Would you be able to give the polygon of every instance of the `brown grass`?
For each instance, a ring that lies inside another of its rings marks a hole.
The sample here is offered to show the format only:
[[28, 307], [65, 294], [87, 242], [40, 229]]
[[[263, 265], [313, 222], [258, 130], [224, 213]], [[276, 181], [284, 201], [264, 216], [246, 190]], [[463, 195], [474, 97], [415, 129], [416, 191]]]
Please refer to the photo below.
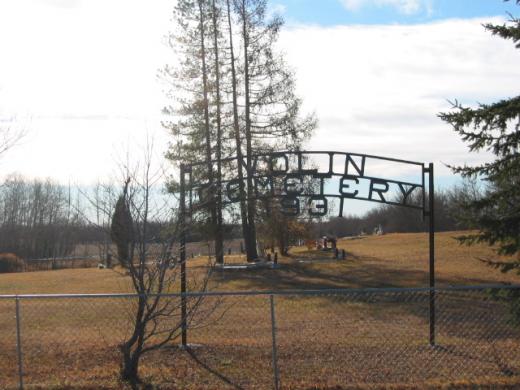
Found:
[[[427, 294], [405, 295], [367, 295], [295, 297], [276, 297], [276, 305], [280, 370], [283, 389], [332, 389], [373, 388], [403, 389], [442, 388], [520, 388], [520, 330], [508, 323], [508, 307], [481, 293], [439, 294], [438, 348], [428, 347], [428, 298]], [[132, 302], [127, 299], [46, 299], [22, 301], [22, 332], [26, 383], [36, 388], [116, 388], [125, 387], [118, 380], [118, 345], [128, 332]], [[272, 387], [270, 310], [268, 297], [227, 297], [208, 318], [200, 318], [194, 322], [202, 326], [189, 332], [189, 341], [198, 345], [190, 354], [173, 346], [146, 357], [142, 366], [143, 378], [162, 388], [217, 389], [231, 388], [264, 389]], [[341, 240], [338, 245], [349, 253], [346, 260], [332, 261], [330, 253], [294, 248], [290, 257], [280, 258], [280, 268], [243, 271], [215, 271], [211, 280], [212, 290], [259, 290], [426, 286], [428, 278], [428, 250], [426, 234], [392, 234], [351, 240]], [[92, 269], [66, 270], [0, 275], [0, 292], [5, 293], [78, 293], [131, 292], [128, 277], [115, 271]], [[494, 284], [500, 282], [518, 282], [518, 277], [493, 271], [475, 258], [494, 255], [488, 247], [460, 247], [452, 237], [458, 233], [441, 233], [436, 236], [438, 285], [465, 284]], [[15, 388], [17, 371], [13, 300], [0, 300], [0, 388]], [[195, 278], [205, 271], [206, 257], [189, 261], [189, 274]], [[207, 298], [205, 308], [213, 307], [215, 298]], [[238, 256], [227, 261], [243, 261]]]
[[[306, 247], [292, 248], [290, 257], [281, 257], [279, 261], [281, 266], [278, 270], [264, 269], [241, 271], [215, 271], [212, 281], [212, 289], [235, 291], [257, 289], [262, 290], [367, 287], [420, 287], [428, 285], [428, 238], [426, 234], [418, 233], [390, 234], [382, 236], [368, 236], [357, 239], [343, 239], [339, 241], [338, 248], [347, 250], [347, 259], [343, 261], [333, 261], [331, 252], [308, 251]], [[0, 294], [55, 293], [88, 293], [131, 292], [129, 281], [120, 270], [88, 269], [69, 269], [4, 275], [0, 275]], [[469, 247], [461, 245], [453, 238], [463, 232], [436, 233], [436, 277], [438, 286], [504, 283], [520, 283], [520, 277], [512, 273], [504, 274], [490, 268], [477, 259], [494, 257], [493, 249], [483, 245]], [[188, 264], [190, 275], [196, 276], [203, 271], [208, 259], [204, 256], [190, 260]], [[244, 257], [239, 255], [226, 256], [227, 263], [244, 262]]]

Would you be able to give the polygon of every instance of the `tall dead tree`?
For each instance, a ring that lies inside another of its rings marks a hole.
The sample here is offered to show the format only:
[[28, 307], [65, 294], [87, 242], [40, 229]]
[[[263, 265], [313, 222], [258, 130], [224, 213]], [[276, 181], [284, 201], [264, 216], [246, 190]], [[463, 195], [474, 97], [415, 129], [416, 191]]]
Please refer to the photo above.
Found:
[[245, 188], [243, 166], [242, 162], [244, 158], [242, 151], [243, 146], [242, 135], [240, 129], [240, 122], [238, 100], [238, 88], [239, 84], [237, 74], [237, 69], [234, 44], [234, 38], [232, 13], [232, 9], [230, 3], [231, 0], [226, 0], [226, 11], [228, 26], [229, 63], [231, 79], [230, 80], [231, 89], [232, 121], [232, 132], [235, 143], [236, 156], [238, 161], [237, 166], [237, 173], [239, 188], [240, 215], [243, 235], [248, 259], [253, 259], [254, 257], [250, 256], [251, 248], [256, 246], [253, 237], [250, 233], [250, 226], [248, 220], [248, 213]]
[[[212, 136], [210, 128], [209, 103], [208, 93], [208, 77], [206, 40], [207, 38], [206, 25], [208, 22], [210, 12], [209, 11], [207, 1], [201, 0], [197, 0], [199, 13], [199, 39], [200, 61], [202, 80], [203, 106], [204, 116], [204, 127], [205, 151], [207, 166], [207, 174], [208, 191], [204, 200], [208, 203], [211, 220], [212, 231], [214, 236], [218, 235], [217, 216], [217, 205], [215, 199], [215, 187], [212, 157]], [[215, 239], [215, 246], [219, 246], [219, 252], [222, 253], [222, 239]]]
[[[304, 140], [308, 138], [316, 126], [316, 121], [313, 115], [300, 119], [301, 100], [295, 96], [295, 85], [293, 73], [288, 69], [281, 54], [276, 52], [275, 47], [283, 21], [279, 16], [266, 21], [267, 0], [234, 0], [234, 7], [239, 27], [242, 50], [242, 60], [240, 64], [241, 79], [243, 90], [243, 131], [246, 145], [247, 199], [247, 215], [249, 242], [256, 243], [256, 228], [255, 224], [257, 205], [254, 196], [254, 188], [252, 166], [252, 155], [276, 149], [291, 150], [298, 149]], [[251, 245], [248, 251], [248, 259], [257, 258], [256, 245]]]
[[221, 69], [219, 49], [220, 27], [219, 23], [220, 15], [220, 10], [216, 4], [216, 0], [212, 0], [211, 8], [212, 24], [214, 68], [215, 72], [215, 95], [216, 147], [217, 172], [216, 183], [216, 193], [215, 208], [216, 212], [215, 237], [215, 250], [216, 262], [220, 264], [224, 264], [223, 231], [222, 181], [222, 136], [221, 89], [220, 81], [221, 73]]
[[[214, 9], [208, 0], [181, 0], [176, 4], [175, 15], [178, 30], [170, 35], [171, 46], [184, 56], [179, 67], [166, 66], [163, 73], [165, 77], [183, 97], [163, 110], [173, 119], [163, 123], [172, 133], [176, 140], [166, 157], [178, 164], [188, 164], [201, 161], [201, 156], [204, 156], [205, 166], [196, 168], [192, 174], [195, 181], [206, 183], [205, 190], [199, 202], [198, 214], [208, 219], [208, 231], [214, 240], [217, 262], [223, 262], [222, 214], [219, 200], [221, 169], [218, 165], [216, 173], [211, 162], [215, 157], [220, 161], [221, 141], [220, 127], [215, 131], [213, 124], [215, 115], [210, 106], [210, 100], [213, 89], [216, 62], [212, 60], [211, 39]], [[220, 103], [216, 103], [217, 109], [220, 115]]]

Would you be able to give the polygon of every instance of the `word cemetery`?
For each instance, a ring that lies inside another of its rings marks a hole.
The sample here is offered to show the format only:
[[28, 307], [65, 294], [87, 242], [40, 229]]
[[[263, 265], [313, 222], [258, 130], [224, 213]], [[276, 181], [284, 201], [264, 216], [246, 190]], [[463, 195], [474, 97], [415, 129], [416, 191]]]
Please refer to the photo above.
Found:
[[[251, 192], [254, 199], [278, 199], [283, 213], [290, 216], [296, 216], [306, 211], [311, 216], [326, 216], [330, 210], [329, 199], [339, 199], [338, 215], [342, 217], [344, 200], [354, 199], [395, 205], [424, 210], [424, 174], [427, 170], [421, 163], [360, 154], [337, 152], [313, 152], [279, 152], [253, 156], [250, 163], [251, 169], [247, 171], [247, 163], [245, 159], [239, 162], [236, 157], [222, 160], [222, 165], [230, 172], [236, 172], [238, 163], [242, 163], [244, 175], [242, 188], [247, 188], [248, 181], [253, 188]], [[223, 204], [238, 203], [246, 194], [241, 194], [240, 181], [236, 176], [227, 178], [224, 176], [221, 182]], [[403, 165], [419, 168], [416, 183], [387, 177], [385, 165], [391, 170]], [[190, 173], [189, 187], [190, 193], [195, 192], [202, 203], [213, 192], [208, 182], [197, 182]], [[321, 165], [329, 167], [324, 170], [312, 166], [313, 157], [320, 160]], [[422, 196], [412, 196], [419, 192]]]

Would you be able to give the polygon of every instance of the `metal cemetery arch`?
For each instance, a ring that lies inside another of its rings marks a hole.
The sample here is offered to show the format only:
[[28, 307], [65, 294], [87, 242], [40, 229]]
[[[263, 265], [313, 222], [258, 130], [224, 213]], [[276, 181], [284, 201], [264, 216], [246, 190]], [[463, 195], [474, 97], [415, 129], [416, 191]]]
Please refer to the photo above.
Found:
[[[240, 181], [235, 177], [224, 177], [215, 185], [215, 181], [195, 182], [193, 178], [194, 170], [207, 169], [209, 165], [220, 164], [230, 172], [236, 172], [241, 165], [244, 172], [244, 189], [249, 181], [253, 186], [252, 191], [253, 199], [279, 199], [282, 212], [290, 216], [296, 216], [306, 211], [312, 216], [324, 216], [329, 212], [328, 199], [339, 199], [338, 217], [343, 215], [343, 207], [345, 200], [353, 199], [393, 205], [420, 210], [423, 216], [428, 218], [429, 244], [429, 342], [432, 347], [435, 343], [435, 262], [434, 239], [434, 168], [433, 163], [426, 164], [418, 162], [364, 154], [330, 151], [285, 151], [259, 154], [248, 157], [244, 156], [240, 162], [237, 156], [224, 158], [218, 161], [206, 161], [180, 165], [180, 213], [181, 235], [180, 241], [182, 340], [182, 345], [187, 346], [186, 301], [186, 227], [187, 213], [186, 196], [189, 192], [189, 204], [190, 218], [193, 211], [193, 194], [200, 199], [212, 199], [217, 185], [221, 196], [221, 206], [247, 200], [240, 194]], [[390, 167], [420, 168], [419, 180], [398, 180], [388, 177], [385, 171]], [[327, 167], [324, 171], [308, 164], [313, 156], [327, 159]], [[418, 204], [411, 195], [417, 192], [421, 193], [421, 200]], [[314, 182], [314, 187], [303, 186], [305, 180]], [[426, 174], [428, 178], [428, 202], [426, 202]], [[337, 191], [333, 192], [329, 190], [335, 184]]]

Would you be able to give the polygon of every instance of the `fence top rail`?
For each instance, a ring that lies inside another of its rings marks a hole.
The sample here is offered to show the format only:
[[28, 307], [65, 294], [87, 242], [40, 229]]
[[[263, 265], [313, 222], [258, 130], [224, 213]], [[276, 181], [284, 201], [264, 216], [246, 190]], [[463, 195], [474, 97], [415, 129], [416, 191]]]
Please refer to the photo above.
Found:
[[[338, 155], [362, 157], [366, 158], [413, 165], [425, 167], [425, 163], [389, 157], [368, 154], [364, 154], [355, 152], [337, 151], [311, 150], [283, 150], [285, 151], [280, 151], [260, 153], [251, 154], [251, 158], [259, 158], [272, 156], [295, 155]], [[185, 166], [192, 167], [202, 166], [208, 163], [207, 161], [196, 161], [184, 164]], [[238, 156], [232, 156], [228, 157], [220, 158], [220, 162], [226, 162], [238, 160]], [[215, 163], [219, 160], [211, 160], [210, 163]], [[243, 158], [248, 157], [245, 154]]]
[[[495, 284], [493, 285], [452, 286], [429, 288], [431, 287], [409, 288], [360, 288], [338, 289], [305, 290], [255, 291], [214, 291], [178, 293], [170, 293], [160, 294], [163, 297], [178, 297], [185, 296], [189, 297], [212, 296], [268, 296], [272, 295], [279, 296], [284, 296], [299, 295], [304, 296], [335, 295], [346, 295], [376, 293], [409, 293], [455, 291], [473, 291], [495, 289], [520, 289], [520, 284]], [[0, 299], [32, 299], [55, 298], [136, 298], [140, 294], [132, 293], [99, 293], [95, 294], [0, 294]], [[157, 297], [159, 294], [147, 294], [148, 297]]]

